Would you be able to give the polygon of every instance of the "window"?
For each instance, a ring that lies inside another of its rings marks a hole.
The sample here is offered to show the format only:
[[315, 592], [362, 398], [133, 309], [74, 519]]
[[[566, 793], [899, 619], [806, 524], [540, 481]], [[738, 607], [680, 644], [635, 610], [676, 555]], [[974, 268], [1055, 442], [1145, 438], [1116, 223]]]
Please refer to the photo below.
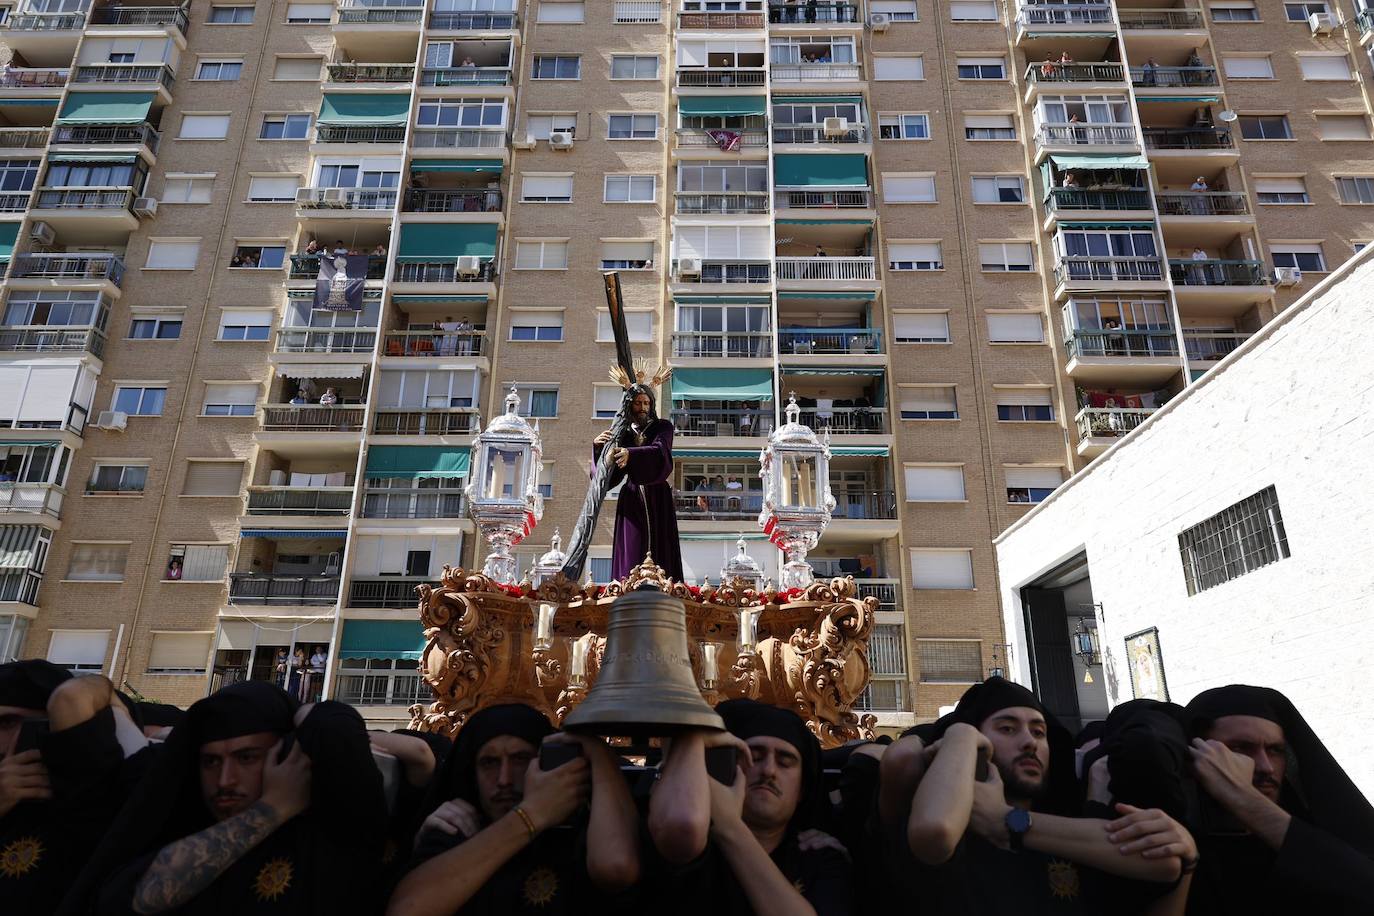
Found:
[[955, 388], [951, 386], [902, 387], [900, 394], [900, 415], [903, 420], [939, 420], [958, 419]]
[[617, 386], [596, 384], [593, 390], [593, 417], [597, 419], [610, 419], [614, 417], [620, 408], [623, 398], [624, 391]]
[[965, 114], [964, 119], [966, 139], [982, 141], [993, 140], [1016, 140], [1016, 134], [1012, 114]]
[[552, 202], [567, 203], [572, 202], [573, 184], [572, 174], [558, 175], [546, 175], [522, 174], [521, 191], [521, 202], [531, 202], [548, 203]]
[[9, 192], [29, 190], [33, 188], [38, 175], [38, 159], [18, 159], [16, 160], [0, 160], [0, 190]]
[[510, 341], [538, 341], [553, 342], [562, 340], [564, 315], [563, 311], [527, 311], [518, 309], [512, 311]]
[[190, 582], [220, 582], [224, 579], [229, 555], [229, 546], [220, 544], [171, 544], [163, 579]]
[[1254, 178], [1254, 185], [1258, 202], [1262, 204], [1306, 204], [1311, 202], [1303, 177], [1287, 177], [1285, 178]]
[[535, 139], [548, 140], [552, 132], [565, 132], [575, 136], [577, 119], [576, 114], [552, 114], [550, 115], [528, 115], [527, 120], [527, 135]]
[[514, 263], [514, 269], [549, 270], [556, 270], [566, 269], [568, 265], [568, 241], [517, 241]]
[[239, 59], [231, 60], [203, 60], [199, 62], [194, 79], [206, 81], [237, 81], [240, 77], [243, 65], [243, 61]]
[[973, 202], [978, 203], [1023, 203], [1025, 199], [1025, 185], [1024, 178], [1018, 175], [1000, 176], [980, 176], [974, 175], [972, 179]]
[[875, 56], [874, 61], [874, 70], [873, 79], [877, 81], [924, 80], [923, 57], [919, 56]]
[[1242, 138], [1249, 140], [1275, 140], [1292, 139], [1292, 133], [1286, 115], [1266, 115], [1262, 116], [1252, 115], [1247, 116], [1243, 115], [1239, 119]]
[[1178, 539], [1187, 592], [1193, 595], [1290, 556], [1288, 543], [1275, 488], [1270, 486], [1180, 533]]
[[1228, 79], [1274, 79], [1274, 74], [1271, 59], [1269, 55], [1239, 57], [1227, 56], [1222, 57], [1223, 72]]
[[273, 314], [269, 309], [222, 309], [218, 339], [224, 341], [265, 341], [270, 338]]
[[1270, 248], [1274, 268], [1295, 268], [1303, 271], [1316, 272], [1324, 272], [1326, 269], [1321, 244], [1271, 244]]
[[1260, 22], [1259, 12], [1253, 0], [1231, 0], [1231, 2], [1219, 2], [1211, 4], [1210, 11], [1213, 22]]
[[649, 269], [653, 267], [654, 242], [650, 240], [635, 240], [633, 241], [603, 241], [601, 252], [601, 270], [632, 270]]
[[908, 243], [890, 242], [888, 246], [889, 269], [895, 271], [944, 270], [940, 242]]
[[252, 24], [254, 17], [254, 6], [211, 6], [207, 21], [212, 24]]
[[903, 712], [911, 709], [908, 695], [909, 679], [906, 662], [906, 640], [904, 627], [900, 624], [875, 624], [870, 637], [869, 654], [872, 678], [868, 686], [855, 703], [854, 709], [866, 711], [892, 711]]
[[1021, 504], [1043, 502], [1063, 481], [1063, 473], [1060, 467], [1006, 467], [1005, 472], [1007, 502]]
[[879, 138], [885, 140], [922, 140], [930, 138], [929, 119], [928, 114], [891, 114], [879, 116]]
[[286, 114], [282, 115], [264, 115], [258, 139], [267, 140], [298, 140], [307, 138], [312, 118], [311, 114]]
[[1325, 14], [1329, 12], [1326, 2], [1300, 2], [1296, 3], [1284, 3], [1286, 19], [1291, 22], [1307, 22], [1310, 15], [1317, 14]]
[[322, 59], [318, 57], [292, 57], [278, 56], [275, 62], [272, 79], [279, 81], [320, 81]]
[[608, 118], [608, 139], [655, 139], [658, 135], [658, 114], [610, 114]]
[[1043, 343], [1045, 339], [1042, 317], [1039, 313], [989, 313], [986, 317], [989, 341], [993, 343]]
[[1006, 79], [1006, 58], [996, 57], [988, 58], [958, 58], [956, 62], [958, 79], [977, 80], [1001, 80]]
[[964, 474], [962, 465], [950, 466], [928, 465], [930, 466], [908, 465], [904, 467], [905, 499], [909, 502], [961, 502], [966, 500]]
[[52, 630], [47, 660], [75, 672], [87, 672], [98, 673], [102, 670], [110, 637], [110, 630]]
[[251, 176], [247, 196], [250, 202], [291, 202], [295, 200], [296, 193], [300, 186], [300, 176]]
[[332, 18], [334, 7], [333, 3], [289, 3], [287, 7], [286, 20], [288, 24], [329, 24]]
[[147, 670], [148, 674], [180, 674], [203, 675], [207, 667], [213, 634], [208, 632], [153, 632]]
[[660, 57], [656, 56], [644, 55], [612, 55], [610, 76], [611, 80], [654, 80], [659, 78]]
[[897, 314], [893, 315], [894, 338], [896, 344], [909, 344], [948, 343], [950, 339], [948, 314], [944, 312], [919, 314]]
[[[654, 338], [654, 312], [641, 310], [633, 311], [628, 310], [623, 313], [630, 342], [652, 342]], [[597, 341], [602, 342], [610, 342], [614, 340], [609, 313], [606, 309], [599, 309], [597, 315]]]
[[166, 387], [116, 386], [110, 409], [122, 412], [130, 416], [161, 416], [166, 394]]
[[551, 79], [573, 80], [580, 79], [580, 57], [571, 55], [533, 55], [532, 79]]
[[656, 199], [656, 175], [651, 175], [605, 175], [604, 201], [610, 203], [654, 203]]
[[583, 23], [585, 19], [584, 3], [579, 0], [539, 0], [537, 6], [536, 21], [540, 23]]
[[992, 272], [1028, 272], [1033, 269], [1034, 259], [1032, 244], [1028, 242], [992, 242], [994, 243], [979, 243], [980, 264], [981, 270]]
[[182, 495], [187, 496], [220, 497], [236, 497], [240, 494], [244, 463], [240, 461], [207, 461], [193, 460], [188, 463], [183, 485]]
[[965, 590], [974, 588], [971, 550], [965, 549], [944, 550], [926, 549], [913, 549], [910, 556], [913, 587], [917, 589], [956, 589]]
[[952, 0], [949, 4], [951, 20], [958, 22], [996, 22], [999, 18], [997, 5], [995, 0]]
[[919, 682], [939, 684], [971, 684], [983, 681], [981, 642], [974, 640], [917, 639]]
[[173, 318], [141, 317], [135, 316], [131, 321], [130, 330], [128, 335], [129, 339], [179, 339], [182, 327], [182, 321], [181, 317]]
[[1318, 114], [1316, 117], [1320, 139], [1325, 140], [1369, 140], [1371, 135], [1367, 117], [1362, 114]]
[[118, 582], [123, 580], [129, 547], [128, 543], [75, 543], [72, 548], [72, 552], [66, 579], [82, 581], [99, 581]]
[[260, 385], [256, 383], [207, 383], [202, 415], [212, 417], [236, 417], [255, 416]]
[[234, 269], [281, 269], [285, 263], [285, 245], [239, 244], [235, 249], [228, 266]]
[[91, 477], [86, 486], [86, 493], [142, 493], [146, 486], [148, 467], [144, 465], [125, 465], [97, 463], [93, 468]]
[[937, 201], [936, 192], [935, 177], [933, 173], [914, 175], [898, 175], [883, 173], [880, 177], [884, 201], [889, 204], [911, 202], [932, 203]]
[[211, 202], [214, 179], [214, 175], [189, 175], [185, 176], [170, 174], [166, 177], [160, 202], [164, 204], [202, 204]]
[[1312, 81], [1349, 81], [1355, 78], [1348, 58], [1343, 54], [1298, 54], [1297, 58], [1304, 79]]
[[998, 388], [996, 395], [997, 419], [1003, 422], [1046, 422], [1054, 420], [1053, 399], [1049, 388]]
[[520, 399], [520, 407], [519, 412], [525, 417], [555, 418], [558, 414], [559, 389], [555, 386], [531, 385], [522, 385], [516, 384], [516, 389]]
[[1347, 204], [1374, 204], [1374, 177], [1336, 177], [1335, 182], [1341, 201]]
[[868, 9], [870, 13], [880, 13], [889, 16], [891, 21], [898, 22], [914, 22], [919, 20], [916, 0], [869, 0]]
[[183, 114], [178, 139], [210, 140], [223, 140], [227, 135], [231, 116], [227, 114]]

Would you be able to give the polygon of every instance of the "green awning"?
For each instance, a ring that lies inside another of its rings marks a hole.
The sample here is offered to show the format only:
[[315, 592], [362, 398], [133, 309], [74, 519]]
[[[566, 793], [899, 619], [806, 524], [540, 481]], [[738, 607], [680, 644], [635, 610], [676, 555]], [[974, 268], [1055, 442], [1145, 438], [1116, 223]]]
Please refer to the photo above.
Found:
[[394, 658], [418, 660], [422, 657], [426, 641], [423, 627], [416, 621], [366, 620], [345, 620], [341, 646], [337, 654], [341, 658], [362, 658], [367, 659]]
[[781, 225], [804, 226], [862, 225], [871, 225], [873, 219], [851, 219], [776, 219], [776, 224]]
[[803, 153], [799, 154], [779, 154], [774, 157], [774, 184], [779, 187], [865, 187], [869, 185], [866, 158], [865, 154], [831, 154], [827, 155]]
[[475, 256], [487, 259], [494, 258], [498, 232], [497, 224], [490, 223], [450, 224], [436, 223], [406, 223], [401, 226], [398, 260], [445, 260], [463, 256]]
[[871, 301], [876, 300], [876, 291], [828, 292], [780, 291], [776, 294], [780, 300], [812, 300]]
[[404, 124], [408, 117], [410, 98], [409, 94], [333, 94], [325, 93], [317, 122], [324, 125], [393, 124]]
[[503, 160], [495, 159], [479, 159], [463, 160], [441, 159], [416, 159], [411, 162], [411, 172], [466, 172], [489, 171], [501, 172], [503, 168]]
[[406, 294], [392, 296], [394, 302], [400, 304], [431, 304], [454, 303], [485, 303], [488, 299], [487, 295], [477, 294]]
[[831, 446], [831, 456], [888, 457], [890, 449], [886, 446], [856, 447], [858, 446], [838, 447]]
[[0, 100], [0, 106], [43, 107], [57, 107], [59, 100], [56, 98], [6, 98]]
[[773, 400], [773, 375], [771, 369], [759, 368], [712, 369], [690, 368], [678, 368], [672, 375], [672, 400]]
[[241, 538], [258, 537], [264, 537], [281, 539], [286, 538], [302, 539], [307, 538], [347, 538], [347, 529], [273, 528], [243, 528], [240, 532]]
[[673, 297], [675, 304], [699, 305], [704, 304], [745, 305], [767, 305], [772, 303], [768, 297], [750, 296], [711, 296], [689, 295], [677, 295]]
[[20, 226], [19, 222], [0, 223], [0, 259], [7, 260], [12, 256]]
[[678, 96], [679, 114], [686, 116], [733, 116], [764, 115], [767, 111], [767, 98], [761, 94], [752, 96]]
[[147, 121], [149, 109], [155, 97], [149, 93], [78, 92], [71, 92], [57, 118], [57, 123], [141, 124]]
[[673, 453], [674, 458], [710, 459], [726, 459], [757, 460], [759, 449], [720, 449], [688, 448], [682, 449], [674, 448]]
[[1217, 96], [1175, 96], [1147, 97], [1137, 96], [1136, 102], [1173, 102], [1196, 103], [1214, 103], [1220, 100]]
[[1109, 169], [1122, 168], [1141, 169], [1148, 168], [1148, 161], [1146, 157], [1138, 155], [1130, 155], [1114, 156], [1110, 155], [1092, 156], [1052, 155], [1051, 159], [1059, 169]]
[[32, 448], [55, 447], [61, 444], [58, 440], [0, 440], [0, 447], [15, 447]]
[[470, 452], [467, 448], [458, 449], [440, 446], [372, 446], [367, 453], [366, 476], [370, 478], [447, 478], [466, 477], [469, 470]]
[[139, 158], [137, 155], [125, 155], [106, 153], [56, 153], [48, 155], [48, 163], [85, 162], [97, 162], [117, 164], [132, 164], [138, 162]]
[[35, 525], [0, 525], [0, 569], [15, 570], [25, 570], [31, 567], [35, 561], [37, 539], [40, 528]]
[[1123, 229], [1136, 230], [1151, 230], [1155, 227], [1151, 222], [1064, 222], [1059, 224], [1058, 228], [1062, 230], [1119, 230]]
[[793, 96], [787, 95], [781, 96], [775, 95], [772, 100], [774, 105], [783, 104], [852, 104], [863, 105], [863, 100], [861, 96]]

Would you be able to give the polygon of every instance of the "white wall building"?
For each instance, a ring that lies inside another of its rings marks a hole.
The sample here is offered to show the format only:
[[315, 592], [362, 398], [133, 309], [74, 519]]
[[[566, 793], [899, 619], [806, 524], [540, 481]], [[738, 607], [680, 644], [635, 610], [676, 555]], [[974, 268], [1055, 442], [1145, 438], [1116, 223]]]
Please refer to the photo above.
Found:
[[[1374, 642], [1374, 267], [1369, 250], [1338, 270], [1007, 530], [996, 541], [1010, 678], [1036, 686], [1056, 713], [1085, 720], [1099, 717], [1109, 705], [1156, 692], [1183, 704], [1205, 688], [1237, 682], [1273, 686], [1292, 699], [1366, 795], [1374, 795], [1374, 693], [1368, 682]], [[1102, 664], [1087, 669], [1073, 650], [1072, 634], [1096, 628]], [[1157, 629], [1158, 661], [1150, 653], [1151, 629]], [[1209, 528], [1194, 528], [1222, 513]], [[1271, 487], [1277, 507], [1263, 495]]]

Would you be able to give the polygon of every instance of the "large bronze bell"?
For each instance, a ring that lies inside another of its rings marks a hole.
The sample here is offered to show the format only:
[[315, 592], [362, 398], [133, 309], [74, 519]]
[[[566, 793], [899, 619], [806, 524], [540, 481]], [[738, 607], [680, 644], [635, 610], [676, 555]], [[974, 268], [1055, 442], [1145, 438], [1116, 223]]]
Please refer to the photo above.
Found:
[[723, 730], [723, 721], [704, 700], [693, 675], [688, 646], [683, 602], [649, 585], [617, 598], [611, 608], [606, 644], [597, 681], [584, 699], [563, 721], [565, 730], [607, 736], [666, 737], [691, 728]]

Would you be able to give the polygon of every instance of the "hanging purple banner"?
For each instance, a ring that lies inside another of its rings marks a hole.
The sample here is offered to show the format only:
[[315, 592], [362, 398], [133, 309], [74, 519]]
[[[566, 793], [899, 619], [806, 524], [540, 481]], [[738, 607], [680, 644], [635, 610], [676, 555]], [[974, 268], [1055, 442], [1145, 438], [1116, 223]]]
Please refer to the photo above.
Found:
[[360, 311], [363, 306], [362, 302], [369, 257], [363, 254], [352, 254], [345, 256], [321, 255], [313, 305], [320, 309], [338, 311]]

